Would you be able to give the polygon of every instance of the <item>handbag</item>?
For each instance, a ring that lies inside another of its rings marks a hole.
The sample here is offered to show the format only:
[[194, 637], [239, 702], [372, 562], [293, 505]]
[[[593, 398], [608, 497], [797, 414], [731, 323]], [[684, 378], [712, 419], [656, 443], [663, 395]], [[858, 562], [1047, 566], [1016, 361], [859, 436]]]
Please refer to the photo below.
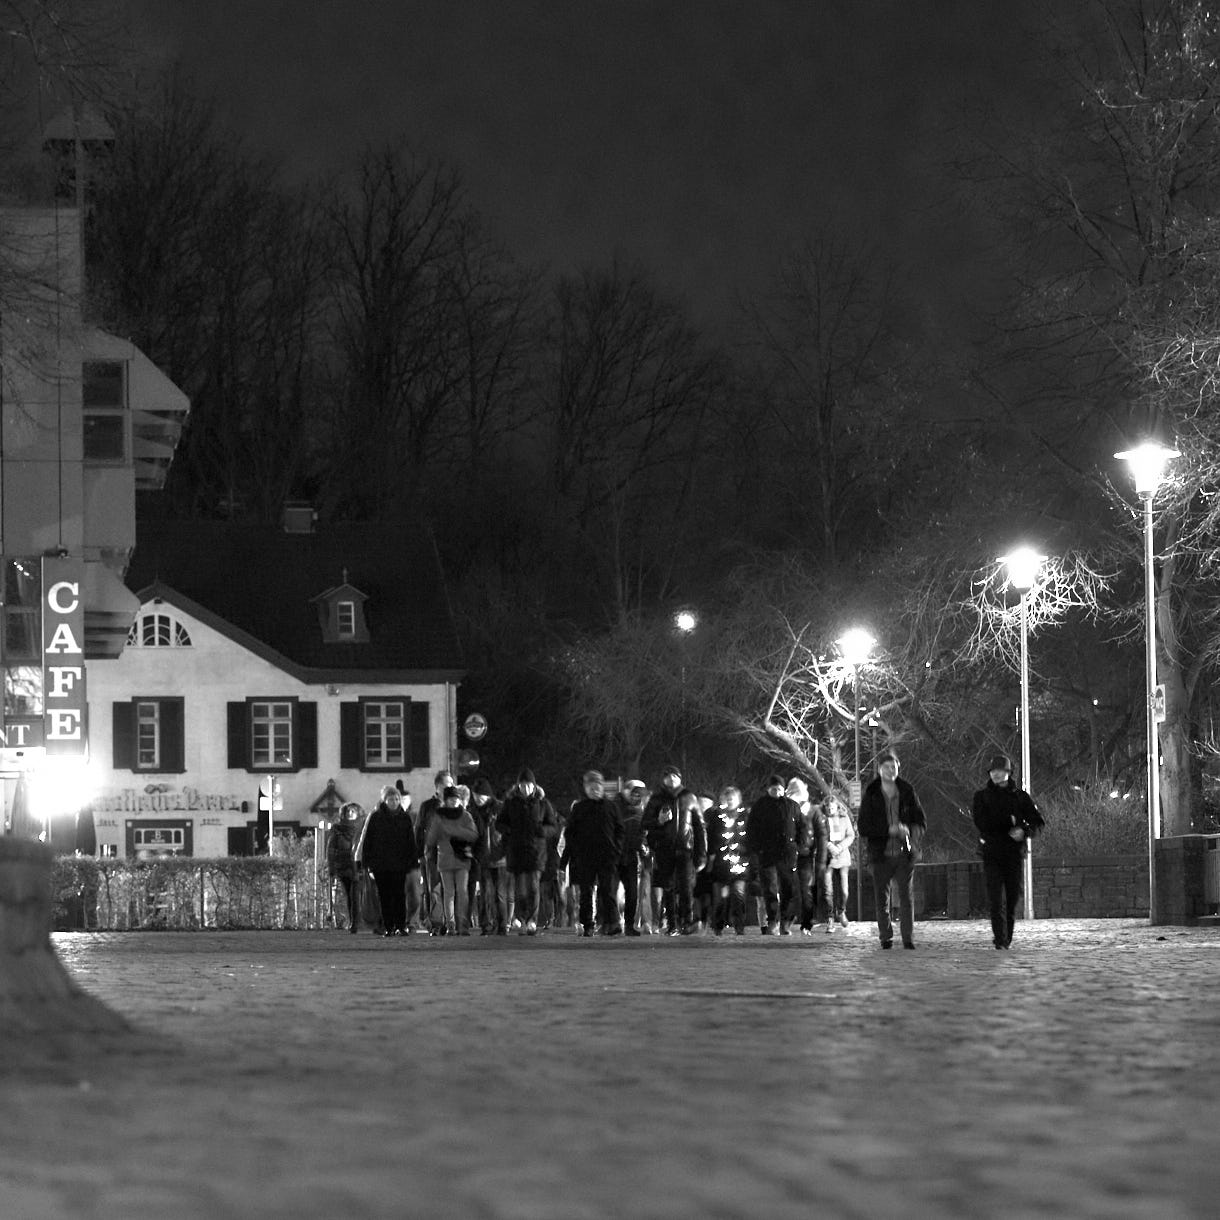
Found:
[[382, 923], [382, 916], [378, 891], [373, 876], [365, 870], [360, 873], [358, 880], [357, 908], [360, 919], [371, 927], [379, 927]]

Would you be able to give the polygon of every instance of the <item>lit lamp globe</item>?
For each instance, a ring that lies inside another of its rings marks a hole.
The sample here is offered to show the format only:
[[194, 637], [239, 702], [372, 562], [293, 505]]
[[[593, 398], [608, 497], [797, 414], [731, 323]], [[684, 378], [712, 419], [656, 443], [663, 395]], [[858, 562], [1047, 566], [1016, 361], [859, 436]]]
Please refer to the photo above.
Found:
[[1027, 546], [1022, 546], [1005, 556], [1001, 557], [1001, 561], [1007, 568], [1009, 583], [1020, 592], [1025, 593], [1033, 587], [1040, 569], [1046, 557]]
[[853, 668], [857, 668], [867, 660], [876, 642], [875, 638], [866, 630], [862, 628], [853, 628], [840, 637], [837, 643], [844, 661]]
[[1127, 462], [1134, 481], [1136, 493], [1142, 497], [1149, 498], [1154, 496], [1164, 477], [1165, 467], [1171, 459], [1180, 456], [1179, 452], [1163, 445], [1157, 441], [1146, 441], [1132, 449], [1117, 453], [1115, 457]]
[[674, 617], [674, 623], [678, 630], [684, 633], [690, 633], [698, 626], [698, 619], [695, 613], [689, 610], [679, 610]]

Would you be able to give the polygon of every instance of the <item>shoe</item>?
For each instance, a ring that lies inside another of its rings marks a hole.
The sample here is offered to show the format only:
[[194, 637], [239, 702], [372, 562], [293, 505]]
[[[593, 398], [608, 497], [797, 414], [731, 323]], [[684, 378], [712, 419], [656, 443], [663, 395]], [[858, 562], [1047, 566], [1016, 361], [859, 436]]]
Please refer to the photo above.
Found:
[[892, 949], [893, 944], [893, 940], [885, 940], [881, 942], [880, 947], [884, 950], [888, 950]]
[[582, 932], [578, 934], [584, 938], [592, 938], [594, 935], [594, 930], [591, 928], [587, 928]]
[[802, 936], [808, 937], [812, 937], [812, 929], [803, 927], [802, 926], [801, 931]]
[[998, 940], [994, 942], [994, 948], [997, 950], [1003, 950], [1007, 948], [1007, 945], [1002, 941]]
[[698, 924], [686, 925], [681, 930], [681, 934], [685, 936], [697, 935], [700, 931], [700, 928]]
[[389, 929], [385, 929], [381, 934], [383, 938], [389, 938], [393, 936], [393, 931]]
[[827, 934], [833, 934], [835, 926], [833, 922], [828, 921], [823, 930]]
[[653, 929], [650, 923], [645, 922], [641, 926], [640, 932], [644, 935], [653, 935]]
[[792, 935], [791, 930], [787, 925], [780, 925], [779, 934], [781, 936], [787, 937]]
[[904, 949], [914, 950], [917, 946], [914, 942], [904, 941], [903, 944]]
[[845, 928], [848, 927], [848, 920], [844, 912], [840, 912], [837, 917], [837, 921], [839, 925]]
[[642, 934], [639, 929], [633, 927], [625, 929], [625, 935], [629, 937], [640, 937]]
[[354, 925], [348, 929], [349, 933], [353, 935], [357, 934], [358, 929]]
[[529, 920], [525, 926], [525, 931], [526, 935], [531, 936], [537, 935], [538, 929], [537, 923], [533, 920]]
[[765, 936], [774, 934], [774, 929], [771, 925], [767, 924], [760, 927], [760, 934]]

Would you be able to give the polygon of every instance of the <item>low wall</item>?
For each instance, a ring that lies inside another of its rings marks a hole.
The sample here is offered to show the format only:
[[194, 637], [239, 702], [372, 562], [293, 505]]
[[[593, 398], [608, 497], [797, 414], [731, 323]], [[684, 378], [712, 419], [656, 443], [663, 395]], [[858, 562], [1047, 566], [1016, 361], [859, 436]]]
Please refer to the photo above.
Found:
[[1157, 839], [1155, 856], [1156, 878], [1156, 924], [1187, 925], [1207, 924], [1220, 922], [1220, 835], [1196, 834]]
[[[1035, 918], [1146, 918], [1149, 913], [1149, 882], [1147, 857], [1140, 855], [1120, 855], [1056, 858], [1034, 856], [1033, 872], [1034, 882], [1033, 903]], [[982, 861], [973, 860], [918, 864], [915, 874], [915, 903], [917, 918], [975, 919], [987, 917], [988, 909]], [[863, 919], [873, 919], [872, 882], [866, 871], [862, 893]]]

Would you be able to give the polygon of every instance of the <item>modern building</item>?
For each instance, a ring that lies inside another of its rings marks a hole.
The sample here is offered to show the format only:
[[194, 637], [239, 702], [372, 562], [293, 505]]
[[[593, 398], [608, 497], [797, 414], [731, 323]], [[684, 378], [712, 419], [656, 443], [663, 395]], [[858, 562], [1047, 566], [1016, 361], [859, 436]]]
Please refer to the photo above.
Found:
[[90, 667], [90, 788], [99, 852], [121, 856], [170, 853], [212, 857], [265, 849], [266, 826], [259, 827], [259, 788], [277, 794], [272, 823], [279, 833], [299, 834], [332, 817], [343, 801], [372, 807], [383, 784], [401, 782], [417, 806], [432, 793], [434, 772], [451, 765], [456, 736], [456, 694], [463, 663], [434, 545], [426, 534], [398, 525], [317, 526], [309, 506], [288, 506], [281, 528], [226, 522], [143, 522], [126, 583], [139, 597], [139, 609], [122, 655]]
[[88, 679], [94, 662], [121, 653], [139, 603], [123, 582], [135, 541], [135, 492], [160, 488], [188, 411], [187, 398], [131, 343], [89, 324], [82, 315], [80, 210], [59, 203], [42, 207], [0, 209], [0, 561], [3, 578], [3, 629], [0, 633], [0, 669], [3, 675], [3, 724], [0, 728], [0, 762], [7, 824], [21, 787], [53, 793], [56, 810], [71, 802], [89, 746]]

